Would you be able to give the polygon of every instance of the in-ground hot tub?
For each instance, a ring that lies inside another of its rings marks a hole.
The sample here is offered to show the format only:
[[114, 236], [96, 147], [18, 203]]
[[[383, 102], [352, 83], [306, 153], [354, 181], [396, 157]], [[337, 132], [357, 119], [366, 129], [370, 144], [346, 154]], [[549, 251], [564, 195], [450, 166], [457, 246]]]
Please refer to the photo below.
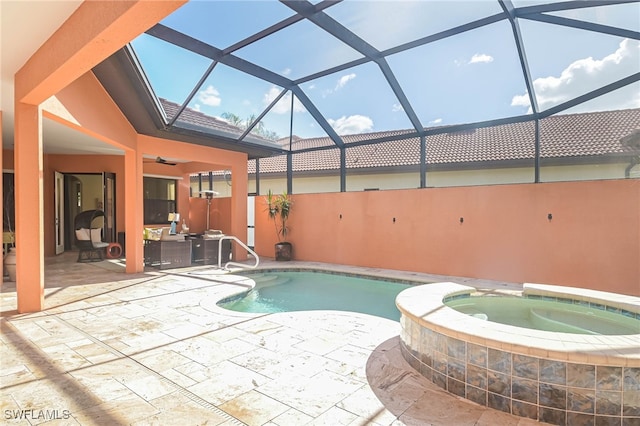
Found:
[[[629, 327], [607, 335], [560, 331], [547, 331], [493, 322], [481, 312], [461, 313], [446, 305], [445, 301], [457, 301], [478, 292], [475, 288], [453, 283], [435, 283], [411, 288], [399, 293], [396, 303], [401, 313], [401, 347], [404, 358], [420, 373], [445, 390], [483, 405], [520, 416], [560, 425], [617, 424], [640, 424], [640, 298], [576, 288], [525, 283], [521, 297], [556, 301], [568, 305], [584, 305], [623, 317]], [[548, 315], [538, 306], [533, 314], [555, 321], [563, 315]]]

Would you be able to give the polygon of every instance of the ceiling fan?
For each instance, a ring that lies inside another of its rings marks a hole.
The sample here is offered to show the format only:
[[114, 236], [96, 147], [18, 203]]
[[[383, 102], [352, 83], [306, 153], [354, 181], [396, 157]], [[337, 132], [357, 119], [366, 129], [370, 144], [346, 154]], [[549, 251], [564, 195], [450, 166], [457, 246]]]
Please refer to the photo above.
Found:
[[172, 166], [174, 166], [178, 164], [174, 162], [170, 162], [163, 158], [159, 156], [155, 158], [154, 162], [160, 164]]

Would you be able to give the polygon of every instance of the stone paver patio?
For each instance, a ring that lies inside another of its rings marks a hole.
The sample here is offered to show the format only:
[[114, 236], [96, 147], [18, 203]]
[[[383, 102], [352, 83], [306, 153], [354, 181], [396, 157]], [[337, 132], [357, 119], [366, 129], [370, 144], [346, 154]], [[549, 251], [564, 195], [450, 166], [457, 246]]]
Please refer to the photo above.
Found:
[[[45, 311], [24, 315], [16, 312], [15, 282], [2, 284], [0, 387], [3, 424], [32, 425], [305, 425], [527, 425], [538, 423], [489, 409], [450, 395], [423, 378], [404, 361], [399, 352], [399, 322], [351, 312], [317, 311], [264, 314], [248, 314], [226, 311], [216, 306], [217, 301], [250, 285], [245, 278], [204, 267], [165, 271], [148, 270], [141, 274], [127, 275], [120, 260], [86, 264], [76, 263], [74, 252], [45, 260]], [[373, 269], [294, 262], [285, 264], [263, 261], [263, 266], [327, 268], [429, 281], [450, 280], [485, 287], [509, 287], [510, 284]]]

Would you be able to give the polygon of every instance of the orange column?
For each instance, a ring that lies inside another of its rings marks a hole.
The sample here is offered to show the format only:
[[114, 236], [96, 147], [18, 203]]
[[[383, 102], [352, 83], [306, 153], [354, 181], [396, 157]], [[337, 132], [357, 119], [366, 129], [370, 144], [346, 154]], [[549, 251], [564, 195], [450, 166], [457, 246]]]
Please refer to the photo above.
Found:
[[[84, 1], [69, 18], [29, 59], [15, 76], [15, 101], [16, 105], [15, 132], [16, 245], [18, 311], [23, 312], [42, 310], [44, 301], [43, 200], [43, 184], [41, 116], [38, 105], [67, 86], [124, 45], [184, 4], [188, 0], [143, 1], [139, 0], [125, 1]], [[140, 265], [127, 266], [127, 271], [141, 269], [142, 247], [135, 247], [136, 237], [126, 244], [135, 244], [127, 255]], [[136, 223], [142, 225], [142, 194], [139, 203], [129, 202], [127, 219], [137, 218]], [[132, 238], [134, 226], [127, 222], [126, 229]], [[126, 163], [133, 161], [127, 158]], [[136, 207], [140, 209], [132, 213]]]
[[[237, 162], [232, 166], [232, 193], [231, 216], [231, 235], [235, 236], [246, 243], [247, 241], [247, 213], [248, 183], [247, 162], [246, 157], [243, 163]], [[233, 259], [238, 261], [247, 260], [246, 251], [234, 243]]]
[[143, 157], [140, 151], [135, 151], [127, 150], [125, 153], [125, 164], [124, 177], [126, 182], [124, 198], [125, 200], [125, 231], [126, 273], [132, 273], [142, 272], [144, 268], [143, 239], [143, 229], [144, 225], [143, 214]]
[[16, 256], [16, 285], [18, 297], [18, 309], [20, 313], [41, 311], [44, 306], [44, 245], [42, 236], [44, 236], [43, 179], [42, 132], [42, 121], [40, 108], [37, 106], [16, 102], [15, 109], [15, 146], [14, 150], [15, 164]]

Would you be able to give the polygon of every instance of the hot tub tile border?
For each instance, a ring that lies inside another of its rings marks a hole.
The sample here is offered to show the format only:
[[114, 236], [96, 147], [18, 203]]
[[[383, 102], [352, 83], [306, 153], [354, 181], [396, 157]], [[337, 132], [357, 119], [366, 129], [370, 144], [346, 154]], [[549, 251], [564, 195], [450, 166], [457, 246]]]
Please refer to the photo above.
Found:
[[[486, 353], [486, 366], [476, 365], [469, 360], [468, 354], [478, 350], [478, 345], [464, 342], [467, 347], [464, 360], [457, 358], [435, 349], [435, 342], [426, 356], [419, 350], [412, 350], [406, 342], [406, 334], [403, 328], [401, 335], [401, 354], [410, 365], [423, 376], [444, 390], [482, 405], [524, 417], [560, 425], [571, 424], [568, 420], [582, 418], [603, 421], [614, 421], [620, 424], [640, 422], [640, 416], [636, 415], [640, 408], [635, 402], [639, 393], [635, 385], [640, 379], [640, 368], [587, 364], [547, 359], [508, 352], [489, 347], [482, 348]], [[544, 366], [554, 365], [554, 371], [564, 371], [566, 377], [560, 380], [553, 375], [544, 374]], [[443, 340], [447, 346], [453, 338], [433, 331], [430, 340]], [[468, 373], [480, 374], [480, 380], [469, 378]], [[621, 380], [610, 379], [616, 372], [620, 373]], [[553, 398], [559, 395], [561, 400], [554, 402]], [[521, 370], [519, 366], [524, 365], [527, 371]], [[563, 419], [555, 423], [553, 419]]]
[[[404, 290], [412, 293], [398, 295], [397, 304], [401, 311], [401, 354], [422, 375], [440, 387], [455, 394], [486, 406], [513, 414], [556, 424], [640, 424], [640, 409], [638, 385], [640, 381], [640, 356], [629, 355], [629, 350], [638, 346], [638, 335], [626, 336], [586, 336], [562, 333], [542, 344], [540, 338], [541, 333], [534, 330], [523, 334], [522, 330], [507, 326], [489, 329], [482, 323], [443, 305], [442, 301], [450, 297], [457, 298], [470, 297], [475, 289], [453, 283], [441, 283], [427, 289]], [[604, 307], [611, 306], [621, 312], [630, 306], [626, 301], [608, 303], [594, 303]], [[486, 350], [486, 365], [470, 356]], [[611, 372], [620, 374], [620, 379], [613, 384], [607, 381]], [[421, 329], [417, 336], [407, 338], [407, 330]], [[554, 372], [565, 372], [564, 380], [554, 376]], [[573, 303], [573, 299], [562, 296], [563, 303]], [[467, 377], [473, 373], [481, 375], [479, 380]], [[460, 383], [463, 373], [465, 385], [463, 394]], [[466, 346], [466, 352], [459, 347], [462, 340]], [[427, 314], [413, 315], [413, 310]], [[459, 358], [465, 352], [463, 364]], [[558, 296], [548, 296], [553, 300]]]

